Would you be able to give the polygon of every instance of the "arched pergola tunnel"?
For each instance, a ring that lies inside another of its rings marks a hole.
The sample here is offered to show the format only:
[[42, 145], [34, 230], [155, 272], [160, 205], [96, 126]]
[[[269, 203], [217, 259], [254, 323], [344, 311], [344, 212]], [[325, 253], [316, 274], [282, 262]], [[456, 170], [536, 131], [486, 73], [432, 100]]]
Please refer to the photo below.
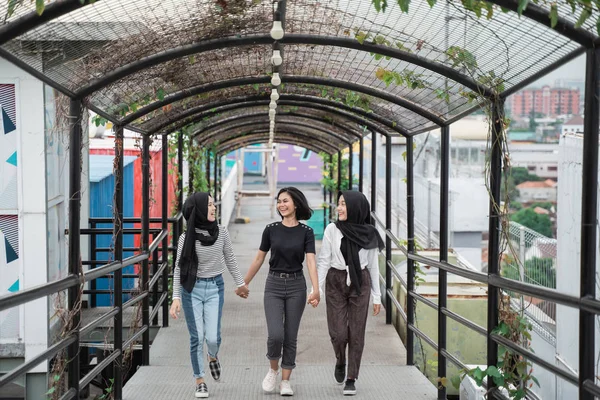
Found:
[[[161, 136], [163, 152], [162, 174], [167, 175], [168, 135], [178, 134], [178, 168], [181, 177], [183, 161], [183, 127], [198, 124], [196, 143], [203, 147], [219, 140], [218, 156], [246, 145], [271, 141], [267, 115], [272, 78], [264, 74], [277, 72], [286, 88], [280, 88], [278, 107], [298, 108], [277, 113], [274, 139], [339, 156], [342, 149], [362, 140], [368, 131], [372, 140], [370, 198], [373, 212], [377, 205], [376, 155], [379, 137], [385, 138], [385, 221], [376, 222], [386, 233], [386, 320], [390, 324], [393, 306], [407, 322], [407, 364], [414, 364], [414, 335], [438, 350], [438, 376], [445, 379], [447, 361], [465, 368], [464, 364], [447, 350], [447, 317], [487, 337], [487, 366], [498, 365], [498, 343], [523, 356], [578, 387], [580, 399], [591, 399], [600, 392], [595, 382], [594, 317], [600, 313], [600, 302], [595, 299], [598, 139], [600, 84], [600, 41], [590, 21], [577, 28], [575, 19], [561, 3], [556, 19], [551, 9], [530, 3], [518, 18], [516, 0], [493, 0], [497, 14], [484, 22], [453, 3], [411, 6], [415, 21], [395, 10], [377, 16], [368, 2], [313, 4], [309, 2], [242, 2], [230, 5], [236, 10], [214, 9], [211, 4], [182, 5], [169, 1], [154, 9], [137, 1], [102, 0], [91, 4], [77, 0], [59, 0], [47, 5], [40, 16], [27, 3], [8, 15], [0, 30], [0, 55], [70, 98], [69, 249], [69, 277], [0, 298], [0, 311], [67, 289], [69, 310], [76, 310], [80, 284], [113, 273], [115, 282], [113, 309], [86, 327], [79, 327], [79, 312], [73, 312], [75, 330], [40, 355], [0, 378], [0, 387], [66, 347], [68, 351], [68, 393], [62, 398], [73, 398], [101, 369], [114, 365], [114, 398], [122, 397], [121, 357], [128, 344], [142, 337], [143, 363], [149, 364], [149, 323], [162, 309], [164, 325], [168, 324], [166, 291], [157, 299], [155, 285], [160, 278], [167, 287], [168, 264], [164, 257], [149, 276], [149, 258], [161, 246], [163, 255], [169, 254], [168, 224], [174, 222], [174, 242], [182, 228], [181, 212], [171, 221], [164, 201], [161, 232], [150, 244], [149, 191], [149, 149], [151, 136]], [[584, 52], [587, 59], [582, 199], [581, 293], [575, 296], [501, 277], [499, 270], [502, 208], [500, 194], [505, 136], [503, 108], [506, 97]], [[80, 230], [82, 117], [85, 106], [115, 125], [116, 177], [123, 172], [123, 128], [142, 133], [143, 198], [141, 255], [123, 260], [123, 181], [115, 185], [114, 259], [113, 263], [81, 272]], [[449, 125], [483, 104], [490, 105], [489, 227], [488, 274], [464, 270], [448, 263]], [[509, 290], [576, 308], [580, 311], [579, 375], [568, 372], [494, 332], [498, 325], [500, 290]], [[422, 257], [415, 251], [413, 149], [414, 135], [440, 127], [441, 131], [440, 260]], [[447, 309], [447, 273], [455, 274], [488, 285], [487, 327], [479, 326]], [[391, 230], [391, 137], [406, 137], [407, 205], [407, 247], [402, 246]], [[111, 317], [115, 320], [114, 352], [82, 379], [79, 374], [79, 335]], [[422, 262], [439, 269], [438, 305], [415, 293], [414, 262]], [[122, 267], [140, 262], [144, 292], [123, 305], [122, 298]], [[437, 343], [415, 326], [415, 300], [435, 309], [438, 314]], [[143, 327], [124, 344], [121, 333], [123, 309], [142, 301]], [[457, 46], [460, 38], [449, 25], [454, 17], [463, 19], [476, 34], [467, 53]], [[71, 26], [121, 14], [129, 17], [95, 33]], [[392, 247], [399, 247], [408, 258], [408, 280], [396, 275], [391, 261]], [[408, 296], [406, 313], [393, 299], [391, 290], [394, 279], [402, 281]], [[27, 53], [36, 47], [48, 54], [63, 51], [62, 62], [48, 58], [31, 59]], [[276, 41], [268, 34], [274, 19], [281, 21], [286, 35]], [[285, 64], [270, 66], [271, 50], [280, 50]], [[168, 32], [150, 22], [161, 17], [171, 19]], [[52, 42], [85, 43], [58, 50]], [[465, 94], [471, 90], [480, 104], [470, 104]], [[183, 181], [178, 180], [179, 208], [183, 199]], [[227, 24], [214, 26], [197, 22], [224, 21], [228, 15]], [[214, 191], [218, 188], [218, 164], [215, 159]], [[153, 290], [155, 308], [150, 312], [149, 299]], [[444, 25], [445, 36], [430, 29]], [[439, 387], [439, 398], [446, 398], [445, 387]], [[178, 5], [187, 11], [171, 15]], [[168, 188], [163, 178], [163, 200]], [[360, 172], [365, 160], [360, 152]], [[510, 11], [501, 15], [498, 6]]]

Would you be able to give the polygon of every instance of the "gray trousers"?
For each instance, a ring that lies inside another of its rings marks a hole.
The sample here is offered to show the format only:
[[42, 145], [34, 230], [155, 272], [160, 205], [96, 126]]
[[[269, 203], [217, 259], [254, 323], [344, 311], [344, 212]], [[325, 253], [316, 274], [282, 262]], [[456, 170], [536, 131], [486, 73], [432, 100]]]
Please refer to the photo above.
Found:
[[266, 282], [264, 297], [264, 306], [268, 332], [267, 349], [267, 358], [271, 360], [282, 359], [281, 368], [288, 369], [294, 369], [297, 349], [297, 339], [300, 323], [307, 300], [307, 288], [305, 279], [302, 273], [297, 273], [296, 276], [284, 277], [269, 272]]
[[362, 278], [361, 295], [357, 296], [346, 283], [346, 271], [330, 268], [326, 278], [326, 285], [325, 292], [328, 328], [331, 340], [337, 360], [336, 365], [346, 365], [346, 350], [348, 346], [348, 366], [347, 375], [350, 380], [358, 378], [365, 339], [365, 334], [371, 290], [371, 281], [369, 272], [366, 268], [362, 270]]

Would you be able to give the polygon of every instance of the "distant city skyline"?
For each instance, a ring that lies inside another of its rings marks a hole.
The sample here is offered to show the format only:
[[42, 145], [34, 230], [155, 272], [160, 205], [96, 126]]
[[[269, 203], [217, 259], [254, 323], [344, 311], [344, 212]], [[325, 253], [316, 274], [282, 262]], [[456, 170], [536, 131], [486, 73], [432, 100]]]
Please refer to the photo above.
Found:
[[585, 55], [581, 55], [572, 61], [564, 65], [556, 70], [545, 76], [526, 87], [530, 88], [535, 87], [541, 87], [545, 85], [553, 86], [556, 80], [561, 79], [585, 79]]

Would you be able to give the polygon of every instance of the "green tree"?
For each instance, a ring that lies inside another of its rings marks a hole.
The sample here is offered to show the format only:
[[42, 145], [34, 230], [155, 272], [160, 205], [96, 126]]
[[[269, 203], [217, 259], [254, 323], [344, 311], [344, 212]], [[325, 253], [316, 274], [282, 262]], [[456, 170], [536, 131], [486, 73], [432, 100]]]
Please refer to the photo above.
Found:
[[530, 208], [526, 208], [517, 212], [511, 216], [511, 220], [529, 228], [543, 235], [548, 237], [552, 237], [552, 224], [550, 218], [546, 215], [541, 215], [536, 213]]
[[532, 109], [529, 116], [529, 127], [530, 131], [535, 132], [538, 124], [536, 123], [535, 118], [536, 114], [533, 108]]
[[509, 175], [513, 178], [515, 186], [524, 182], [529, 181], [540, 181], [543, 179], [538, 176], [529, 173], [527, 169], [523, 167], [512, 167]]
[[[556, 271], [554, 267], [552, 258], [543, 258], [534, 257], [524, 262], [524, 282], [537, 285], [541, 285], [550, 288], [556, 288]], [[520, 281], [520, 275], [517, 262], [511, 257], [510, 259], [503, 263], [502, 268], [501, 275], [506, 278]]]

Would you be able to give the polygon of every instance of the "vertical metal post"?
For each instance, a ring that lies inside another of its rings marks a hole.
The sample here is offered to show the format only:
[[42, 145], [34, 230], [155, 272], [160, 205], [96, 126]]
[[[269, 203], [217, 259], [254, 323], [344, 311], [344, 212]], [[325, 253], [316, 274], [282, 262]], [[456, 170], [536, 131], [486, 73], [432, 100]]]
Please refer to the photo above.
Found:
[[[178, 168], [178, 202], [177, 213], [181, 212], [183, 204], [183, 144], [184, 146], [183, 137], [183, 132], [180, 130], [178, 133], [178, 148], [177, 152]], [[181, 218], [178, 223], [174, 226], [174, 232], [176, 231], [179, 236], [183, 231], [183, 221]], [[177, 247], [177, 242], [174, 237], [174, 247]], [[176, 251], [174, 253], [173, 261], [175, 259]]]
[[361, 193], [363, 190], [363, 184], [364, 162], [364, 137], [360, 137], [359, 148], [359, 181], [358, 185], [359, 185], [358, 189]]
[[[391, 231], [392, 201], [392, 194], [391, 181], [392, 177], [391, 158], [392, 157], [391, 140], [387, 135], [385, 151], [386, 151], [385, 166], [386, 171], [385, 176], [386, 181], [385, 186], [386, 203], [385, 212], [385, 225], [386, 231]], [[391, 238], [386, 234], [385, 238], [386, 259], [386, 263], [385, 267], [386, 273], [386, 306], [386, 323], [391, 325], [392, 319], [392, 300], [389, 292], [393, 288], [392, 279], [393, 279], [390, 265], [392, 258], [392, 249]]]
[[348, 181], [348, 185], [347, 189], [349, 190], [353, 190], [353, 143], [349, 143], [349, 154]]
[[[190, 163], [188, 163], [188, 193], [191, 194], [194, 192], [194, 167], [193, 169]], [[194, 145], [194, 141], [192, 137], [190, 137], [188, 141], [188, 154], [190, 154], [192, 149]], [[180, 147], [179, 151], [182, 152], [182, 147]], [[180, 172], [182, 167], [181, 163], [180, 166]]]
[[[169, 177], [168, 173], [169, 153], [168, 135], [166, 133], [162, 135], [162, 195], [162, 230], [168, 232], [169, 202], [168, 183]], [[162, 243], [162, 249], [161, 264], [168, 263], [169, 253], [169, 235], [167, 234]], [[169, 304], [168, 299], [164, 299], [162, 306], [162, 327], [168, 327], [169, 319], [168, 313], [169, 309], [168, 304]], [[168, 292], [168, 267], [163, 269], [162, 280], [162, 293]]]
[[[158, 252], [156, 249], [152, 254], [152, 277], [158, 272], [159, 265], [158, 264]], [[155, 283], [151, 289], [152, 291], [152, 308], [154, 308], [158, 302], [158, 283]], [[158, 312], [154, 317], [152, 321], [153, 326], [158, 326]], [[157, 233], [152, 233], [152, 242], [157, 237]]]
[[[332, 204], [333, 204], [333, 194], [331, 189], [329, 189], [329, 204], [330, 202], [329, 209], [330, 210], [329, 215], [330, 221], [333, 221], [333, 217], [334, 211]], [[330, 154], [329, 159], [329, 177], [331, 182], [333, 182], [333, 154]]]
[[371, 163], [371, 211], [375, 213], [377, 206], [377, 132], [373, 131], [371, 137], [372, 135], [371, 156], [372, 154]]
[[[581, 217], [582, 215], [581, 231], [580, 294], [581, 298], [596, 298], [596, 242], [598, 166], [599, 117], [600, 105], [600, 48], [592, 48], [587, 50], [586, 57], [586, 74], [583, 149], [582, 208]], [[591, 383], [595, 383], [595, 367], [594, 363], [595, 351], [595, 315], [586, 311], [580, 310], [579, 325], [579, 400], [590, 400], [595, 397], [583, 389], [583, 385], [586, 380]]]
[[[115, 234], [114, 255], [114, 260], [123, 260], [123, 190], [124, 186], [123, 181], [123, 170], [124, 166], [123, 159], [123, 126], [117, 126], [115, 133], [115, 161], [117, 165], [117, 176], [115, 176], [115, 199], [114, 203], [115, 209], [114, 230]], [[122, 333], [123, 329], [122, 290], [122, 269], [118, 269], [113, 273], [114, 297], [114, 306], [120, 310], [114, 317], [113, 351], [122, 353], [115, 360], [113, 366], [114, 372], [114, 395], [115, 399], [121, 399], [123, 382], [122, 347], [123, 342]]]
[[[141, 228], [142, 232], [141, 236], [142, 248], [142, 252], [147, 253], [149, 248], [149, 200], [150, 178], [149, 156], [150, 138], [148, 135], [143, 135], [142, 156], [142, 224]], [[149, 328], [142, 335], [142, 365], [149, 365]], [[142, 262], [142, 292], [148, 292], [149, 263], [147, 259]], [[147, 295], [142, 301], [142, 326], [149, 326], [149, 300]]]
[[214, 168], [213, 166], [214, 172], [213, 170], [214, 178], [214, 193], [213, 197], [215, 204], [218, 200], [217, 192], [218, 188], [218, 158], [216, 154], [214, 154], [214, 158], [213, 162]]
[[431, 248], [433, 247], [432, 238], [432, 217], [431, 219], [432, 213], [432, 202], [431, 198], [432, 192], [432, 185], [431, 180], [428, 179], [427, 185], [428, 189], [427, 206], [427, 248]]
[[[526, 239], [525, 230], [525, 226], [520, 226], [519, 257], [519, 261], [517, 265], [519, 269], [519, 274], [521, 282], [525, 282], [525, 265], [526, 249], [526, 245], [525, 241]], [[520, 297], [521, 314], [523, 314], [525, 309], [524, 296], [521, 292]]]
[[[415, 248], [414, 233], [414, 194], [413, 145], [413, 137], [408, 135], [407, 140], [406, 165], [407, 177], [407, 247], [409, 254], [414, 252]], [[407, 262], [407, 325], [414, 325], [415, 301], [412, 295], [414, 288], [415, 270], [414, 272], [415, 262], [409, 258]], [[414, 365], [414, 333], [407, 327], [407, 365]]]
[[[70, 274], [81, 276], [80, 219], [81, 193], [81, 173], [80, 169], [81, 157], [82, 135], [82, 101], [72, 99], [70, 102], [69, 123], [70, 121], [69, 168], [69, 256], [68, 261]], [[80, 368], [79, 355], [79, 336], [80, 312], [75, 312], [71, 322], [71, 327], [77, 330], [77, 339], [67, 348], [68, 360], [68, 386], [76, 390], [76, 397], [79, 397], [79, 372]], [[80, 299], [80, 285], [68, 288], [68, 308], [70, 312], [78, 308], [78, 303]]]
[[[502, 172], [502, 149], [504, 137], [503, 135], [504, 99], [494, 99], [492, 105], [492, 122], [491, 143], [489, 189], [491, 195], [489, 209], [488, 269], [488, 276], [499, 274], [500, 249], [500, 218], [501, 214], [500, 203], [500, 195]], [[498, 362], [498, 347], [495, 341], [489, 337], [498, 324], [499, 314], [499, 292], [498, 288], [488, 283], [487, 334], [488, 332], [487, 347], [487, 366], [496, 366]], [[493, 380], [488, 380], [488, 388], [492, 389], [495, 385]]]
[[337, 176], [337, 192], [339, 193], [342, 189], [341, 183], [342, 177], [342, 164], [343, 166], [342, 159], [342, 155], [341, 151], [338, 151], [338, 157]]
[[205, 174], [207, 182], [207, 192], [210, 193], [211, 191], [211, 180], [210, 169], [211, 153], [209, 149], [206, 149], [206, 169]]
[[327, 204], [327, 190], [324, 184], [323, 187], [323, 229], [324, 227], [324, 230], [327, 225], [327, 211], [329, 207]]
[[[448, 262], [449, 224], [449, 174], [450, 130], [448, 125], [441, 127], [441, 149], [440, 192], [440, 233], [439, 260], [442, 262]], [[441, 378], [446, 378], [446, 358], [443, 354], [447, 347], [447, 322], [445, 314], [442, 312], [447, 306], [447, 272], [440, 269], [438, 283], [438, 377]], [[442, 385], [438, 385], [438, 399], [446, 400], [446, 387]]]
[[[97, 250], [96, 252], [97, 244], [97, 236], [94, 232], [90, 236], [90, 261], [96, 261], [97, 255]], [[93, 292], [89, 296], [90, 304], [91, 309], [97, 307], [97, 294]], [[91, 291], [92, 290], [95, 291], [97, 287], [96, 284], [96, 279], [89, 281]], [[93, 231], [98, 225], [94, 222], [90, 222], [90, 227]], [[96, 268], [95, 264], [90, 265], [90, 269]]]

